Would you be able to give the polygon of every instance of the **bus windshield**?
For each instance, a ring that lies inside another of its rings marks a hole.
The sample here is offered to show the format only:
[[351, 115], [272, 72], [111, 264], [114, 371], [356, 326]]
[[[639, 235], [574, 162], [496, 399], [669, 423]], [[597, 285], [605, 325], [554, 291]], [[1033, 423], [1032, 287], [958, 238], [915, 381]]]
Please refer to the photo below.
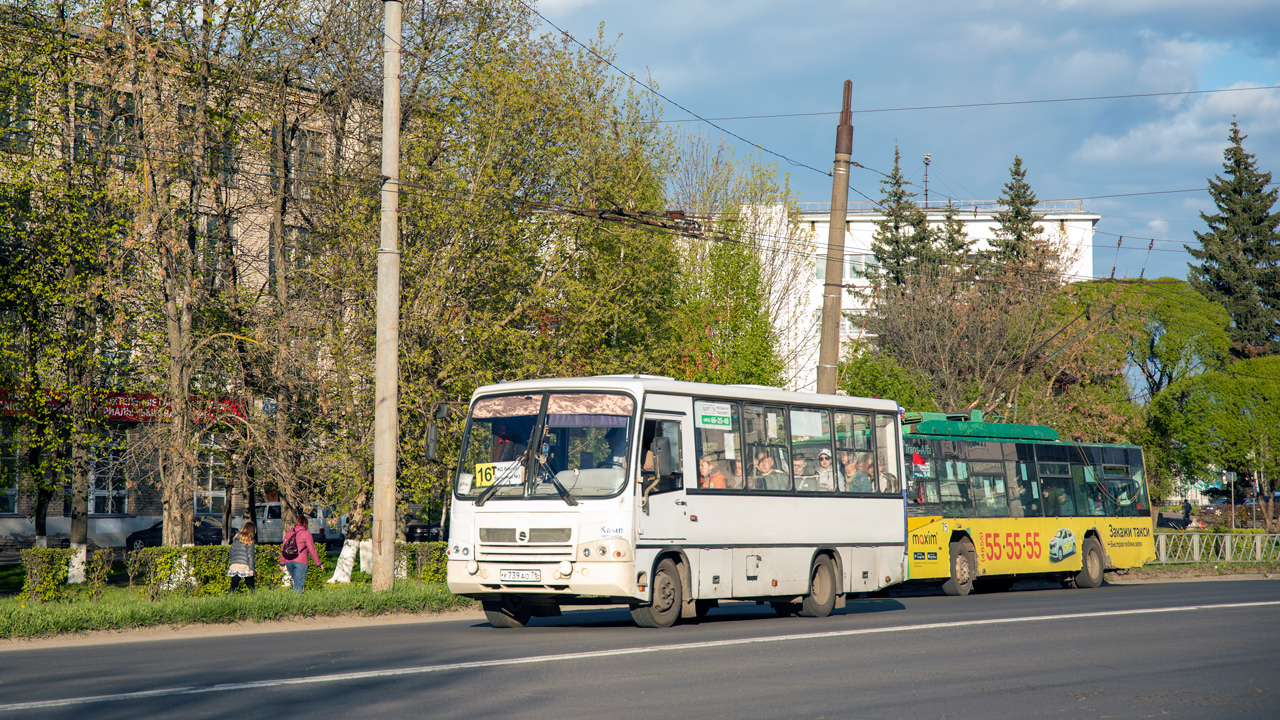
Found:
[[455, 487], [459, 496], [480, 500], [535, 497], [599, 498], [615, 495], [623, 489], [627, 475], [634, 402], [629, 396], [600, 393], [542, 393], [488, 397], [477, 400], [472, 408]]

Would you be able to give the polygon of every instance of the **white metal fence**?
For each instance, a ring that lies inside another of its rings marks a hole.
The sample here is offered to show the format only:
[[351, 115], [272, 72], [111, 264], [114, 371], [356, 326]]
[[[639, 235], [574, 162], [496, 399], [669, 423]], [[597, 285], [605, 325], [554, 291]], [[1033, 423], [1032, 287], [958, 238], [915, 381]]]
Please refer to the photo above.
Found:
[[1243, 562], [1280, 562], [1280, 535], [1273, 534], [1183, 533], [1155, 533], [1156, 563]]

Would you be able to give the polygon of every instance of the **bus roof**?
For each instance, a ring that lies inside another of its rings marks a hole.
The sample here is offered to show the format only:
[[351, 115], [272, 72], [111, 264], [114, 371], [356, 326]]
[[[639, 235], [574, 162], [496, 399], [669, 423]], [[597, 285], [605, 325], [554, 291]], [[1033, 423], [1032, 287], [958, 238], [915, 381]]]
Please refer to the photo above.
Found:
[[645, 393], [660, 393], [767, 402], [858, 408], [897, 413], [900, 406], [893, 400], [786, 391], [778, 388], [750, 385], [724, 385], [679, 381], [665, 376], [643, 375], [604, 375], [604, 376], [524, 380], [481, 386], [473, 392], [472, 401], [485, 395], [554, 390], [579, 391], [623, 390], [638, 396]]

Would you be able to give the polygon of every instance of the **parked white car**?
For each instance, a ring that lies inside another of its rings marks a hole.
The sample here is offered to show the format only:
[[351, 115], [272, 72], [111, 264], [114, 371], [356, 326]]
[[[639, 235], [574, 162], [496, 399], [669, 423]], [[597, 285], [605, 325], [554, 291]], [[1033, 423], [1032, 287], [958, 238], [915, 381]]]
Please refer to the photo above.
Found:
[[1076, 540], [1073, 532], [1068, 528], [1061, 528], [1058, 532], [1051, 540], [1049, 544], [1049, 557], [1052, 562], [1058, 562], [1071, 555], [1076, 552]]

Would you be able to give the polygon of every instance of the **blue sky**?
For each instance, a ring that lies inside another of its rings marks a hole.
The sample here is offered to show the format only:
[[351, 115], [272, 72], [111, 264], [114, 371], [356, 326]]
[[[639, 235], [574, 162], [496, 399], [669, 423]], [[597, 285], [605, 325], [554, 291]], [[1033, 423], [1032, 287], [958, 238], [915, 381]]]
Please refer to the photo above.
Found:
[[[824, 171], [831, 168], [842, 82], [853, 80], [854, 161], [885, 172], [891, 167], [895, 142], [902, 151], [904, 173], [921, 183], [924, 153], [931, 154], [930, 199], [992, 200], [998, 197], [1015, 154], [1022, 157], [1035, 193], [1043, 200], [1084, 198], [1085, 209], [1101, 215], [1094, 250], [1095, 274], [1135, 277], [1185, 276], [1188, 256], [1182, 249], [1204, 227], [1197, 214], [1212, 207], [1206, 192], [1167, 193], [1203, 187], [1219, 171], [1233, 113], [1248, 136], [1244, 146], [1280, 182], [1280, 89], [1124, 99], [895, 112], [856, 112], [891, 108], [1280, 86], [1280, 3], [1275, 0], [1070, 0], [1033, 2], [1004, 0], [867, 2], [859, 1], [542, 0], [537, 7], [551, 22], [587, 42], [602, 24], [622, 69], [653, 78], [662, 93], [705, 118], [827, 112], [831, 115], [716, 121], [720, 125], [775, 152]], [[829, 201], [830, 178], [764, 155], [778, 162], [803, 201]], [[879, 199], [879, 175], [854, 168], [850, 184], [869, 197]], [[689, 116], [669, 106], [664, 117], [674, 120]], [[1125, 236], [1117, 261], [1117, 236]]]

